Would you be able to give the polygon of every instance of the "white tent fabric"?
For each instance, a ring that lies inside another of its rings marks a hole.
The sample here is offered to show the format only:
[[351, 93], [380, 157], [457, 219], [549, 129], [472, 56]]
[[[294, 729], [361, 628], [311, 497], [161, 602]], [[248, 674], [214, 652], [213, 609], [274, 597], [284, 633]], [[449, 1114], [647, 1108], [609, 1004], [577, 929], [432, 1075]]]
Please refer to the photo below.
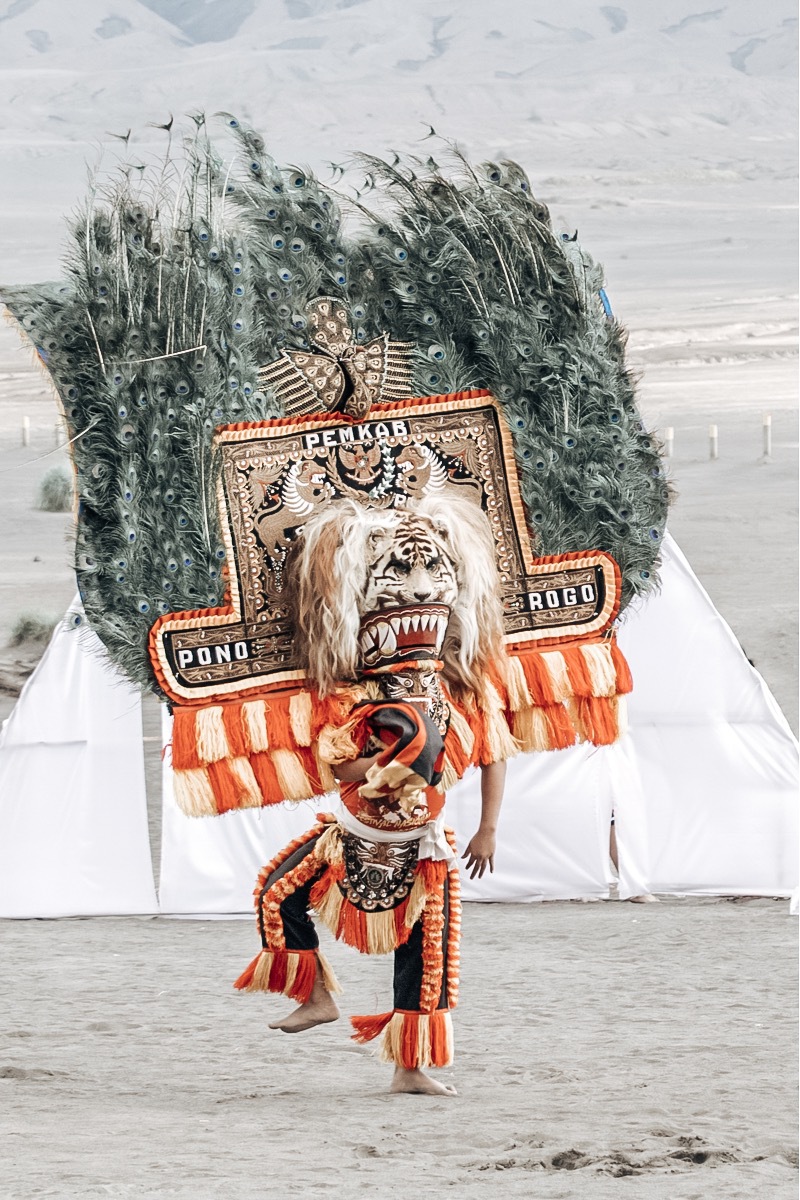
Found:
[[75, 625], [81, 612], [78, 602], [57, 629], [0, 735], [0, 917], [43, 917], [155, 913], [157, 906], [148, 836], [140, 697], [110, 665], [98, 639], [84, 624]]
[[[797, 746], [784, 717], [673, 542], [665, 540], [661, 593], [627, 614], [619, 637], [637, 685], [629, 703], [631, 732], [618, 746], [601, 749], [583, 745], [560, 753], [521, 756], [510, 763], [494, 874], [463, 882], [465, 899], [514, 901], [607, 896], [612, 880], [608, 857], [609, 824], [614, 811], [620, 862], [619, 896], [648, 892], [788, 895], [797, 885]], [[157, 912], [147, 831], [140, 706], [137, 695], [108, 664], [97, 639], [86, 628], [77, 633], [65, 621], [27, 685], [0, 739], [0, 916], [19, 917]], [[184, 817], [173, 802], [168, 762], [164, 769], [160, 912], [179, 914], [220, 914], [252, 911], [252, 891], [258, 869], [288, 841], [313, 823], [316, 810], [334, 807], [333, 799], [198, 820]], [[463, 849], [478, 823], [479, 777], [476, 771], [450, 792], [447, 811]]]
[[[523, 901], [608, 895], [612, 878], [608, 858], [609, 826], [614, 811], [620, 864], [619, 896], [654, 892], [788, 895], [797, 884], [797, 745], [782, 714], [758, 673], [752, 668], [673, 540], [665, 539], [661, 592], [630, 612], [619, 635], [634, 676], [635, 689], [629, 703], [631, 733], [617, 746], [600, 749], [583, 745], [560, 753], [521, 756], [510, 764], [494, 874], [463, 882], [465, 899]], [[260, 812], [249, 811], [198, 822], [177, 812], [166, 775], [160, 900], [163, 911], [209, 913], [250, 911], [256, 872], [287, 840], [312, 823], [316, 809], [333, 806], [331, 801]], [[453, 789], [448, 799], [448, 820], [454, 825], [462, 851], [478, 824], [480, 779], [477, 772]]]

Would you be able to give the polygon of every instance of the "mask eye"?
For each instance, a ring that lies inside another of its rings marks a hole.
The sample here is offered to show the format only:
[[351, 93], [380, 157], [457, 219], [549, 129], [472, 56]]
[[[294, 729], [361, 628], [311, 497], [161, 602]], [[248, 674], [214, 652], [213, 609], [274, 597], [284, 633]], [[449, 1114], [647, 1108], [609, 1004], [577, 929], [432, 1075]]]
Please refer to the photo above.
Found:
[[426, 563], [426, 569], [431, 573], [438, 573], [442, 567], [442, 560], [441, 556], [435, 556]]
[[390, 560], [388, 565], [389, 569], [394, 571], [394, 573], [402, 577], [408, 577], [411, 572], [411, 566], [408, 562], [392, 557]]

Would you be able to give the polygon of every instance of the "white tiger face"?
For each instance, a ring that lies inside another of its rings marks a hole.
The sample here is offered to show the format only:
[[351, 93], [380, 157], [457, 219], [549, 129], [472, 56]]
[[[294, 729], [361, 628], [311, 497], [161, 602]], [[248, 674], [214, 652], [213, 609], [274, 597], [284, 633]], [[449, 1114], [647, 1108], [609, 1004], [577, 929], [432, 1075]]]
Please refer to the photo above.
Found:
[[394, 528], [374, 533], [369, 538], [367, 549], [367, 583], [362, 600], [361, 615], [393, 607], [426, 603], [436, 603], [453, 607], [458, 597], [457, 567], [452, 550], [446, 538], [431, 520], [422, 514], [404, 513]]

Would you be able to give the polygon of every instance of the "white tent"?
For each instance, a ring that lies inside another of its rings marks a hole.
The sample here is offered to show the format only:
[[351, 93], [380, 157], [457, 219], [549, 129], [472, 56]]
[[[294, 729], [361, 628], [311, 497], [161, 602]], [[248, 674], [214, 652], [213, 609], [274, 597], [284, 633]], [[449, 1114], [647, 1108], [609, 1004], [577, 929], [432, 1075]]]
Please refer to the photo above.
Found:
[[158, 909], [149, 844], [145, 797], [141, 707], [138, 694], [111, 668], [100, 641], [84, 623], [78, 603], [59, 626], [0, 734], [0, 917], [156, 913]]
[[[608, 896], [612, 878], [608, 857], [609, 825], [614, 811], [620, 862], [619, 896], [647, 893], [788, 895], [797, 884], [797, 745], [782, 713], [673, 542], [665, 540], [661, 593], [628, 612], [619, 636], [634, 676], [629, 735], [614, 748], [586, 747], [542, 755], [522, 755], [510, 764], [494, 874], [464, 885], [466, 899], [515, 901]], [[0, 883], [0, 916], [153, 912], [152, 873], [146, 847], [146, 812], [138, 709], [134, 694], [63, 626], [19, 700], [0, 745], [0, 865], [13, 864]], [[168, 762], [165, 766], [159, 900], [161, 912], [208, 914], [250, 912], [256, 870], [289, 839], [309, 826], [325, 801], [197, 820], [183, 816], [173, 803]], [[448, 814], [463, 847], [477, 824], [478, 786], [477, 774], [458, 785], [448, 797]], [[83, 696], [82, 742], [48, 721], [55, 733], [47, 743], [36, 712], [60, 707], [77, 711], [73, 696]], [[78, 784], [77, 768], [109, 745], [110, 695], [120, 710], [111, 724], [120, 736], [126, 711], [125, 747], [115, 745], [105, 780], [84, 774]], [[77, 783], [66, 798], [41, 763], [61, 755], [60, 778]], [[35, 869], [36, 886], [31, 886], [29, 866], [58, 861], [60, 870]]]

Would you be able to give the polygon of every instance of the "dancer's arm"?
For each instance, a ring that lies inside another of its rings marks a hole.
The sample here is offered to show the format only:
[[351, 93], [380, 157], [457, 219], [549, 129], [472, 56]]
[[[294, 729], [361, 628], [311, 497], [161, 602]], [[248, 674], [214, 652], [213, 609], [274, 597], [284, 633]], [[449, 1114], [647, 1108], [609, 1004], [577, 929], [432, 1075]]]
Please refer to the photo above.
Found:
[[493, 873], [496, 844], [496, 832], [503, 796], [506, 773], [506, 762], [497, 762], [481, 768], [481, 817], [479, 827], [461, 858], [467, 859], [466, 866], [471, 878], [482, 877], [487, 867]]

